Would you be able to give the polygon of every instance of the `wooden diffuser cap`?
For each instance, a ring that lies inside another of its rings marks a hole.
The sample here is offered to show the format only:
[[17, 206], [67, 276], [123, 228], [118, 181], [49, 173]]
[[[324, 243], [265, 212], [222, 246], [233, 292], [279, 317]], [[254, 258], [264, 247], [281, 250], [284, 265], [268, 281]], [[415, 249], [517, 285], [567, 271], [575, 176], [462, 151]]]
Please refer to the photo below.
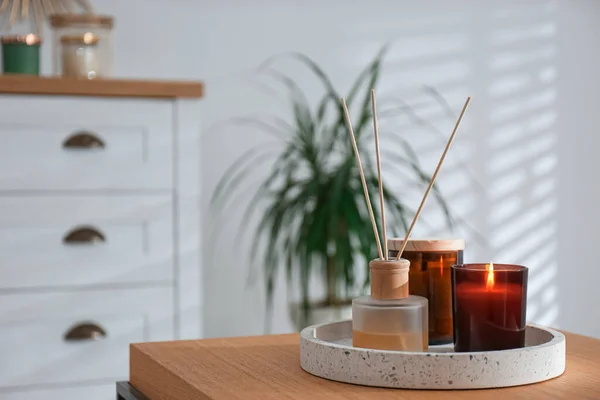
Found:
[[378, 259], [373, 259], [369, 264], [371, 279], [371, 297], [376, 299], [387, 300], [400, 299], [408, 297], [409, 293], [409, 274], [410, 262], [405, 259], [382, 260]]
[[[465, 239], [409, 239], [404, 251], [422, 252], [454, 252], [466, 249], [465, 248]], [[388, 240], [388, 246], [391, 254], [397, 253], [401, 248], [405, 238], [392, 238]]]

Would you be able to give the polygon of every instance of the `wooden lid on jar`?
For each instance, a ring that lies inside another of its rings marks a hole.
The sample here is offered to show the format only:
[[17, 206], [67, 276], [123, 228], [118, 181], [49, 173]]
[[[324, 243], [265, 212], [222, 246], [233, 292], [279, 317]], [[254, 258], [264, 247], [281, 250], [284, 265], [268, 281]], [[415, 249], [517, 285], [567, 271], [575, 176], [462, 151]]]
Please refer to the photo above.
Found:
[[369, 262], [371, 282], [370, 281], [371, 295], [374, 299], [388, 300], [407, 298], [409, 294], [409, 284], [408, 286], [410, 262], [403, 258], [399, 259], [384, 260], [376, 259]]
[[[465, 239], [409, 239], [409, 240], [404, 251], [425, 252], [438, 252], [457, 251], [465, 249]], [[405, 238], [392, 238], [388, 240], [388, 247], [390, 251], [399, 251], [401, 248]]]
[[89, 32], [82, 35], [65, 35], [60, 38], [61, 43], [66, 44], [74, 44], [93, 45], [97, 44], [99, 40], [99, 36]]
[[0, 40], [2, 44], [15, 44], [20, 43], [18, 44], [35, 45], [41, 45], [41, 40], [40, 36], [33, 34], [28, 34], [26, 35], [11, 35], [3, 36]]
[[79, 26], [83, 25], [91, 27], [98, 27], [112, 29], [114, 22], [114, 17], [103, 15], [98, 15], [90, 13], [83, 13], [81, 14], [54, 14], [50, 16], [50, 22], [52, 27], [60, 27]]

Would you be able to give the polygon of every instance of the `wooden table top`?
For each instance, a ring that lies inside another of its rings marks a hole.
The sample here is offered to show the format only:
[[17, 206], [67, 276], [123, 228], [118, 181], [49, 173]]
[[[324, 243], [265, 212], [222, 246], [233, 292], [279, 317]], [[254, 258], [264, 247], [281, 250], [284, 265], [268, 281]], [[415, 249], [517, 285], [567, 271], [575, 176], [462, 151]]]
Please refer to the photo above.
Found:
[[600, 340], [567, 333], [567, 365], [565, 374], [552, 380], [536, 384], [503, 389], [439, 391], [386, 389], [360, 386], [329, 381], [310, 375], [301, 369], [299, 358], [299, 334], [230, 338], [133, 344], [130, 348], [130, 383], [151, 400], [226, 400], [241, 399], [252, 400], [281, 399], [306, 400], [349, 400], [372, 399], [382, 400], [457, 399], [579, 399], [600, 399]]

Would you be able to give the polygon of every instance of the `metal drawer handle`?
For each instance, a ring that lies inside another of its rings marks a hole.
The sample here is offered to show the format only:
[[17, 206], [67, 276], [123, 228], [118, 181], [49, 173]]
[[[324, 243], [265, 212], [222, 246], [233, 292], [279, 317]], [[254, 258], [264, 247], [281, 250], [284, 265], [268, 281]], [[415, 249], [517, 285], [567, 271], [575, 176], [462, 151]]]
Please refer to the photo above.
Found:
[[64, 340], [68, 342], [83, 341], [99, 340], [105, 338], [107, 335], [105, 330], [97, 324], [89, 322], [85, 322], [76, 325], [72, 327], [66, 332], [64, 336]]
[[105, 147], [105, 143], [92, 132], [86, 131], [80, 131], [75, 133], [66, 139], [63, 143], [63, 148], [72, 149], [102, 149]]
[[63, 241], [66, 244], [93, 244], [104, 243], [106, 240], [105, 235], [95, 228], [91, 227], [84, 226], [80, 226], [73, 229], [68, 233], [64, 236]]

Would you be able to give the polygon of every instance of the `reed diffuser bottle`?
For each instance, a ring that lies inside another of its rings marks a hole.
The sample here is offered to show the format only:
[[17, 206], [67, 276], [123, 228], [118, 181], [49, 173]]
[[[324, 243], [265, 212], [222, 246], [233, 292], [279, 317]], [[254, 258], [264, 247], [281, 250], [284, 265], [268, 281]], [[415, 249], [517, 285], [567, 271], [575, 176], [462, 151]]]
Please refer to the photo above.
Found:
[[428, 302], [426, 298], [419, 296], [409, 295], [409, 261], [405, 259], [393, 259], [385, 260], [375, 259], [369, 263], [371, 278], [371, 295], [354, 299], [352, 303], [352, 330], [353, 346], [363, 348], [419, 352], [428, 350]]
[[366, 204], [370, 217], [379, 257], [369, 263], [371, 295], [354, 299], [352, 303], [352, 314], [353, 346], [374, 349], [420, 352], [428, 350], [428, 300], [424, 297], [409, 295], [409, 276], [410, 262], [401, 257], [427, 197], [430, 192], [470, 100], [467, 99], [423, 197], [396, 258], [388, 259], [388, 251], [385, 214], [385, 209], [381, 171], [381, 161], [376, 110], [375, 93], [372, 89], [371, 94], [375, 144], [382, 223], [383, 247], [382, 247], [365, 177], [346, 101], [342, 98], [342, 105], [358, 167], [365, 196]]

